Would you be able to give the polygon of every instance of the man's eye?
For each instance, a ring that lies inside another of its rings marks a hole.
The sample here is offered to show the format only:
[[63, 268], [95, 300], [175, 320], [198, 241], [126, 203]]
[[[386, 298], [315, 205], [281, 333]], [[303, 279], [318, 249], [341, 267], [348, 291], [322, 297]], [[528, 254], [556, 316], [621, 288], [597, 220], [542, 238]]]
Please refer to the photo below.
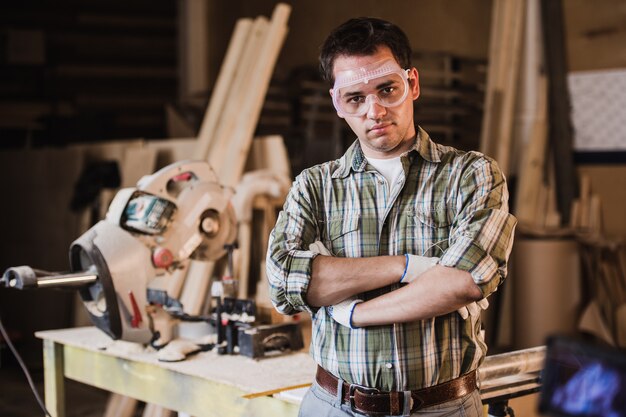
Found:
[[348, 97], [347, 102], [349, 104], [359, 104], [364, 102], [365, 98], [364, 96], [353, 96], [349, 98]]
[[391, 86], [387, 87], [386, 87], [381, 90], [381, 94], [386, 95], [391, 95], [396, 89], [395, 87]]

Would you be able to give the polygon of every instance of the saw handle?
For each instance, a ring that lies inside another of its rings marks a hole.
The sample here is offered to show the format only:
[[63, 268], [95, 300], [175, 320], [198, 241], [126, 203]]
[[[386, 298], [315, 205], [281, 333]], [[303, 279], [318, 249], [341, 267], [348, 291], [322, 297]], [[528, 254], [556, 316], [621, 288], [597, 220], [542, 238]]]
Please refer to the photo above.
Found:
[[142, 177], [137, 184], [137, 189], [144, 192], [172, 201], [174, 201], [176, 196], [172, 194], [168, 188], [168, 184], [172, 182], [190, 181], [194, 179], [202, 181], [217, 182], [217, 177], [210, 165], [205, 161], [197, 161], [185, 160], [167, 166], [152, 174]]

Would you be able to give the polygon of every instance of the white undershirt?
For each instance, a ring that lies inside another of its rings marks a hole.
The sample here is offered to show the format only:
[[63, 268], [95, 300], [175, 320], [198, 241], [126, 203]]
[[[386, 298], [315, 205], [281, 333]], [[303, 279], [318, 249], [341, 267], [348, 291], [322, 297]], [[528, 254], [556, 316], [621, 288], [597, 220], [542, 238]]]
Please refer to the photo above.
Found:
[[388, 159], [378, 159], [367, 157], [368, 163], [374, 167], [378, 172], [384, 176], [387, 181], [388, 189], [391, 193], [398, 184], [399, 179], [403, 176], [403, 168], [400, 156]]

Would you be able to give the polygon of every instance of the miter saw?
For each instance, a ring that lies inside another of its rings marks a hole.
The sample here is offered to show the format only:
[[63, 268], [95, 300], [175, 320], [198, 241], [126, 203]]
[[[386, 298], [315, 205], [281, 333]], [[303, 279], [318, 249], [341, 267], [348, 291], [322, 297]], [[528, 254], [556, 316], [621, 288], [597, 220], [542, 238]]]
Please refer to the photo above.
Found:
[[93, 323], [112, 338], [145, 344], [157, 338], [159, 333], [152, 319], [155, 306], [171, 314], [182, 313], [182, 306], [178, 300], [169, 296], [166, 290], [153, 284], [164, 280], [156, 280], [183, 268], [190, 259], [212, 261], [225, 256], [227, 246], [232, 246], [236, 237], [236, 219], [231, 203], [232, 191], [220, 185], [216, 175], [205, 161], [182, 161], [168, 166], [141, 179], [135, 187], [121, 189], [115, 196], [105, 217], [70, 245], [70, 274], [54, 274], [24, 266], [9, 268], [1, 279], [7, 286], [19, 289], [43, 287], [66, 288], [76, 286]]

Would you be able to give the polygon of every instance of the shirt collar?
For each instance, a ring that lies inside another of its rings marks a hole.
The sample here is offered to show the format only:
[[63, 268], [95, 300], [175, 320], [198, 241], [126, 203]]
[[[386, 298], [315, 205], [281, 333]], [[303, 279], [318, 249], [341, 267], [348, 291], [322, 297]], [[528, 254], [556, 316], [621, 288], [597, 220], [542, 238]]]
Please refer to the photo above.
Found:
[[430, 162], [437, 163], [441, 162], [442, 152], [440, 148], [436, 143], [432, 141], [428, 133], [423, 129], [419, 126], [417, 126], [417, 139], [415, 144], [412, 150], [417, 151], [420, 156], [424, 159]]
[[[338, 169], [333, 173], [332, 178], [344, 178], [349, 175], [351, 170], [355, 172], [363, 172], [367, 164], [367, 160], [357, 138], [345, 153], [338, 161], [339, 165]], [[435, 163], [441, 162], [441, 152], [437, 145], [431, 140], [427, 132], [419, 126], [417, 126], [417, 133], [415, 142], [411, 149], [400, 157], [408, 156], [412, 162], [416, 153], [427, 161]]]

